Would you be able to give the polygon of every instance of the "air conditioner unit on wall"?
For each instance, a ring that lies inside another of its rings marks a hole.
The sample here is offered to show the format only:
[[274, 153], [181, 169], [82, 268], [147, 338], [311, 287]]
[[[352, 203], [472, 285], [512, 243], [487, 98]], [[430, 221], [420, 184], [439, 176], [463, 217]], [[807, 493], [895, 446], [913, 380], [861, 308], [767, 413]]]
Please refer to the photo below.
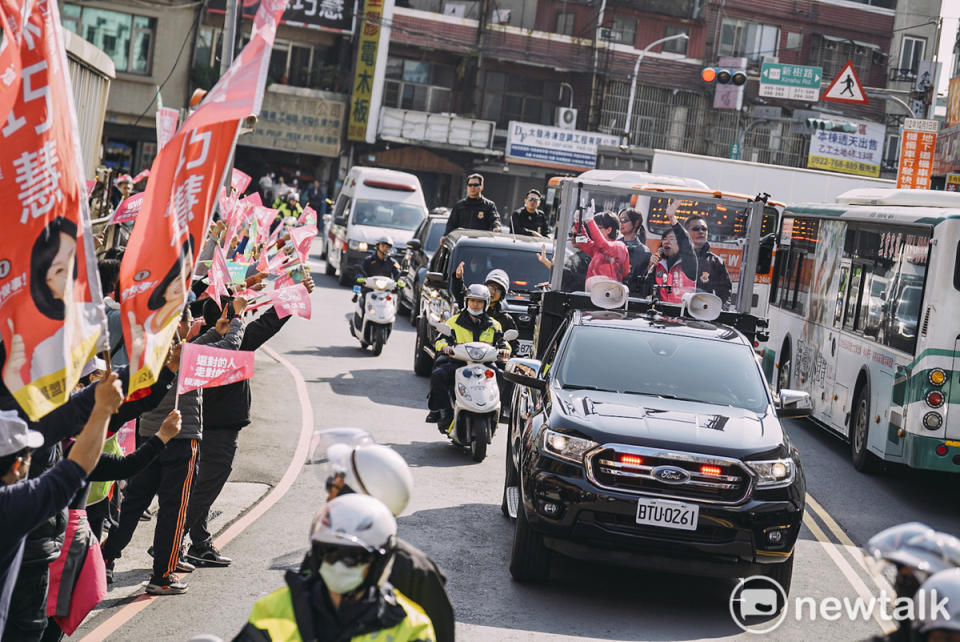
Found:
[[461, 3], [446, 3], [443, 7], [443, 15], [461, 18], [465, 17], [466, 9], [466, 5]]
[[578, 111], [574, 108], [566, 107], [557, 107], [555, 114], [555, 126], [564, 129], [575, 129], [576, 127]]

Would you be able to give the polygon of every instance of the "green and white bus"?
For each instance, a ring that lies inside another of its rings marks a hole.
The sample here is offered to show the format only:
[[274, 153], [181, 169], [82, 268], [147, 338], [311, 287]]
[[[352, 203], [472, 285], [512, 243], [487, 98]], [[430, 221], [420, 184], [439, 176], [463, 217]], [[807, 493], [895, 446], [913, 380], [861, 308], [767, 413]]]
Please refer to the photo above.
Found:
[[842, 193], [833, 204], [801, 204], [786, 207], [781, 219], [769, 304], [770, 336], [763, 359], [772, 386], [809, 391], [814, 405], [813, 416], [818, 423], [849, 438], [854, 466], [864, 472], [877, 469], [881, 461], [898, 462], [914, 468], [960, 472], [960, 409], [952, 409], [960, 400], [960, 194], [925, 190], [861, 189]]

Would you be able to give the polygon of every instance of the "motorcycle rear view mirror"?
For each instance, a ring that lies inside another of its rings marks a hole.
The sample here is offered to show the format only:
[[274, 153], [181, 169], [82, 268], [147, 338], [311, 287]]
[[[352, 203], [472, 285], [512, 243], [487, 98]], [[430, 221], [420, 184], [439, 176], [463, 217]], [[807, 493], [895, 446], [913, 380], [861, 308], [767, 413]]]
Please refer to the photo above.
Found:
[[512, 341], [518, 338], [519, 334], [516, 329], [509, 329], [505, 332], [503, 337], [505, 341]]
[[430, 325], [434, 327], [439, 333], [445, 336], [452, 336], [453, 332], [452, 328], [442, 321], [438, 322], [439, 321], [430, 320]]
[[442, 272], [427, 272], [426, 276], [426, 280], [430, 283], [437, 286], [443, 286], [446, 282]]

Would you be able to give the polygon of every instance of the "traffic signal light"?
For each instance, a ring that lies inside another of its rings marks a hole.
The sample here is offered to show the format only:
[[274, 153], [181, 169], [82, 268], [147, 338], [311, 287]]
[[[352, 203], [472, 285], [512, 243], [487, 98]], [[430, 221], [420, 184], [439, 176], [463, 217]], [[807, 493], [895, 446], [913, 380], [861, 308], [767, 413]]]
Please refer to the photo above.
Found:
[[719, 84], [731, 84], [737, 86], [741, 86], [745, 84], [747, 80], [747, 76], [745, 70], [734, 69], [734, 70], [723, 68], [705, 67], [701, 73], [701, 77], [704, 82], [711, 83], [715, 81]]
[[807, 118], [806, 123], [807, 127], [815, 130], [834, 131], [838, 131], [848, 133], [857, 133], [859, 130], [859, 126], [851, 122], [835, 121], [827, 119]]

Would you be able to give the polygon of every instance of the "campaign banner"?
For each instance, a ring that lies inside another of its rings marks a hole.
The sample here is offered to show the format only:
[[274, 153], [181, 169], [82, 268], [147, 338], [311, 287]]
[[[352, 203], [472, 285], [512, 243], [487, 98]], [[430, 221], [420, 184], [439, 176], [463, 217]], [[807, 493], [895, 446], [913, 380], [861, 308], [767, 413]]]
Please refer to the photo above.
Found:
[[108, 222], [109, 225], [133, 221], [136, 217], [143, 203], [144, 193], [137, 193], [120, 202]]
[[159, 107], [156, 113], [156, 121], [158, 152], [164, 148], [168, 142], [172, 139], [176, 132], [179, 119], [179, 110], [171, 108]]
[[216, 387], [226, 385], [252, 377], [254, 373], [254, 353], [250, 351], [243, 351], [224, 349], [193, 343], [187, 343], [183, 345], [178, 375], [177, 394], [182, 394], [194, 389]]
[[199, 243], [205, 238], [218, 188], [224, 181], [228, 162], [243, 119], [259, 113], [270, 56], [279, 18], [286, 6], [286, 0], [263, 0], [255, 17], [250, 40], [229, 68], [154, 160], [142, 210], [127, 247], [120, 273], [121, 303], [124, 336], [131, 362], [130, 392], [152, 385], [162, 367], [177, 325], [180, 311], [185, 304]]
[[[283, 14], [282, 23], [293, 26], [303, 27], [344, 34], [352, 34], [354, 22], [354, 0], [295, 0]], [[244, 0], [238, 5], [244, 19], [249, 20], [257, 10], [258, 0]], [[226, 12], [227, 0], [209, 0], [207, 7], [208, 13], [222, 14]]]
[[22, 39], [16, 36], [20, 2], [0, 0], [0, 8], [10, 29], [3, 52], [16, 47], [22, 66], [22, 80], [1, 126], [4, 153], [0, 154], [0, 197], [5, 205], [0, 216], [7, 240], [0, 261], [0, 334], [7, 352], [1, 378], [26, 414], [34, 421], [63, 403], [77, 383], [83, 366], [106, 341], [106, 322], [90, 226], [77, 121], [56, 0], [37, 0], [28, 4]]
[[309, 320], [312, 314], [310, 295], [306, 288], [299, 284], [268, 291], [267, 295], [277, 314], [278, 318], [284, 318], [293, 314]]
[[24, 0], [0, 0], [0, 30], [4, 35], [5, 40], [4, 47], [0, 48], [0, 124], [5, 123], [12, 107], [16, 101], [20, 90], [22, 73], [21, 48], [23, 39], [22, 34], [21, 17], [23, 13]]

